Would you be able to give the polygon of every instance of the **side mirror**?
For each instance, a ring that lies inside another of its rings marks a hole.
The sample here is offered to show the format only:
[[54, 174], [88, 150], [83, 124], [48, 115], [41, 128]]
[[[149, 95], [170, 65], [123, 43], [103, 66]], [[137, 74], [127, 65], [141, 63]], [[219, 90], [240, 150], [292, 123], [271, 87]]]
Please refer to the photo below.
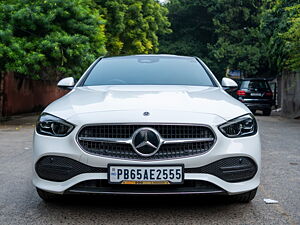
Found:
[[57, 85], [58, 87], [63, 89], [67, 89], [69, 90], [73, 88], [75, 84], [75, 81], [73, 77], [66, 77], [68, 78], [64, 78], [59, 81]]
[[233, 89], [231, 88], [236, 88], [238, 87], [237, 83], [233, 80], [229, 78], [224, 77], [222, 80], [222, 85], [224, 88], [228, 88]]

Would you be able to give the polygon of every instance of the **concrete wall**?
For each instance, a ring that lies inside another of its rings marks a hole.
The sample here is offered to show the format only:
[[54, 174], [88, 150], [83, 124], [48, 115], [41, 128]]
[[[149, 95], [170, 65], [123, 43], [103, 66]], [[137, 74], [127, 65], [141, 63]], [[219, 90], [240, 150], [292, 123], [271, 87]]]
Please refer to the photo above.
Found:
[[23, 76], [12, 73], [2, 73], [2, 80], [0, 77], [0, 116], [4, 117], [18, 114], [39, 111], [46, 107], [50, 103], [60, 97], [67, 93], [67, 92], [57, 88], [56, 83], [47, 81], [35, 80], [30, 79]]
[[296, 72], [285, 71], [281, 77], [280, 76], [281, 82], [280, 80], [281, 98], [281, 102], [282, 112], [281, 110], [282, 116], [284, 116], [294, 118], [299, 118], [300, 116], [300, 72], [296, 73]]

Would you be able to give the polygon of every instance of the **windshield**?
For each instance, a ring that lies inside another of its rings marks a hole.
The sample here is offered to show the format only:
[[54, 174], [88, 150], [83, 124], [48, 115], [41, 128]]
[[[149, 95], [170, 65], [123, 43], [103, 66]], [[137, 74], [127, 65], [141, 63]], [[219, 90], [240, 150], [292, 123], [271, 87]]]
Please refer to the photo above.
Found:
[[263, 90], [269, 89], [269, 88], [266, 81], [252, 80], [254, 81], [243, 81], [241, 85], [241, 89], [247, 89], [251, 90], [260, 89], [265, 89]]
[[155, 56], [127, 56], [123, 57], [102, 58], [92, 70], [84, 82], [83, 86], [110, 85], [180, 85], [203, 86], [214, 86], [214, 84], [203, 67], [195, 58], [189, 57]]

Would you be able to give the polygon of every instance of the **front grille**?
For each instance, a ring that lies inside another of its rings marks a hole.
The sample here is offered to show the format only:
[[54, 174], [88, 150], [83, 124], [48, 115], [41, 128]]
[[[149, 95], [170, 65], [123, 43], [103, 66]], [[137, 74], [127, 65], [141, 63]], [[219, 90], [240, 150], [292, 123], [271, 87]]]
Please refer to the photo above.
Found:
[[[160, 160], [187, 157], [205, 153], [211, 149], [215, 142], [215, 136], [210, 127], [193, 125], [185, 125], [141, 124], [128, 125], [118, 124], [112, 125], [91, 125], [83, 127], [78, 134], [78, 144], [87, 152], [96, 155], [114, 158], [138, 160]], [[187, 143], [165, 144], [161, 145], [159, 150], [154, 155], [146, 157], [140, 155], [136, 153], [131, 145], [127, 143], [115, 143], [104, 141], [81, 140], [80, 138], [101, 138], [124, 139], [130, 139], [135, 131], [144, 127], [155, 129], [160, 134], [161, 138], [174, 140], [179, 139], [190, 139], [209, 138], [212, 140]]]

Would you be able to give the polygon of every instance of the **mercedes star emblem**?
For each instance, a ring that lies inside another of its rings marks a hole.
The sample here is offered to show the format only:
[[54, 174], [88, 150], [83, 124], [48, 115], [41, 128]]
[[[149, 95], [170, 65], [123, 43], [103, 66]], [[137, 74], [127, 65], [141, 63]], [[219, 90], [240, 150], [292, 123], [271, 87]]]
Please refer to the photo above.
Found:
[[145, 116], [149, 116], [151, 114], [148, 112], [144, 112], [143, 115]]
[[161, 145], [162, 142], [159, 133], [155, 130], [151, 128], [141, 128], [137, 130], [133, 133], [132, 140], [132, 145], [134, 150], [140, 155], [145, 157], [154, 155], [159, 149]]

